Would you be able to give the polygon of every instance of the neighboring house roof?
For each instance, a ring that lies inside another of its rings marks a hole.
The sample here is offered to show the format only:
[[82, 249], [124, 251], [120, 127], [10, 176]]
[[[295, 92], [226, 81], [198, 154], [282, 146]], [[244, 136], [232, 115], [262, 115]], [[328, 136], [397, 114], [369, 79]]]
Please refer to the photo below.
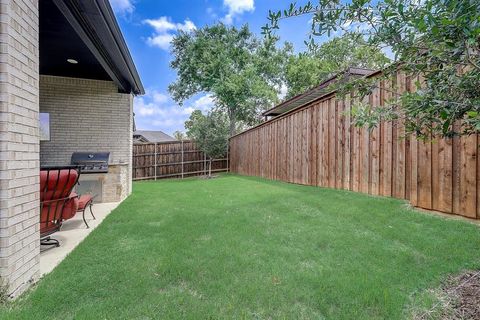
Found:
[[[237, 136], [241, 135], [256, 129], [263, 126], [267, 125], [272, 122], [276, 121], [285, 117], [292, 113], [294, 113], [308, 106], [313, 102], [318, 101], [328, 96], [335, 94], [337, 90], [336, 88], [331, 88], [333, 89], [323, 91], [319, 94], [315, 95], [315, 97], [311, 97], [303, 102], [303, 103], [289, 109], [276, 117], [274, 117], [257, 125], [247, 129], [230, 137], [230, 139]], [[374, 77], [382, 74], [382, 70], [372, 71], [367, 69], [363, 69], [369, 71], [362, 77], [369, 78]], [[305, 93], [297, 96], [285, 102], [287, 102], [296, 98], [304, 95], [311, 91], [311, 89]], [[338, 77], [341, 73], [333, 77]], [[348, 69], [351, 70], [352, 68]]]
[[281, 103], [273, 108], [266, 111], [261, 115], [266, 116], [277, 116], [313, 101], [328, 92], [328, 88], [331, 84], [349, 77], [359, 77], [368, 75], [374, 72], [374, 70], [368, 69], [359, 68], [355, 68], [351, 67], [346, 70], [335, 75], [324, 81], [317, 86], [305, 92], [287, 100]]
[[136, 130], [133, 134], [135, 140], [139, 142], [161, 142], [176, 141], [178, 140], [168, 135], [161, 131]]
[[[41, 73], [71, 77], [90, 78], [103, 80], [106, 73], [110, 79], [116, 83], [120, 91], [137, 95], [145, 93], [142, 83], [108, 0], [91, 0], [87, 1], [71, 0], [41, 0], [40, 5], [41, 24], [40, 29], [40, 41], [43, 53], [40, 58]], [[78, 67], [67, 66], [63, 65], [67, 57], [78, 61]]]

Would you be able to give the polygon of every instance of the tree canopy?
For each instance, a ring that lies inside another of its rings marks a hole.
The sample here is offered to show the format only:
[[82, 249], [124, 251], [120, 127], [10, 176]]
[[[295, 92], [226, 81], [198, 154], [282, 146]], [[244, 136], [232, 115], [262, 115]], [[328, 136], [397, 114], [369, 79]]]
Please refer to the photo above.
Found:
[[349, 32], [342, 36], [334, 38], [316, 47], [309, 51], [290, 56], [285, 71], [285, 81], [288, 89], [287, 98], [301, 93], [312, 87], [317, 85], [336, 73], [343, 71], [350, 66], [377, 70], [385, 67], [390, 61], [380, 49], [380, 48], [369, 45], [360, 33], [354, 32]]
[[224, 157], [226, 155], [228, 147], [229, 129], [229, 123], [227, 118], [223, 112], [209, 112], [206, 116], [199, 110], [194, 110], [189, 119], [185, 123], [185, 127], [187, 130], [187, 136], [196, 142], [198, 148], [208, 156], [210, 165], [209, 174], [211, 177], [211, 165], [212, 159]]
[[180, 131], [178, 130], [174, 132], [173, 135], [174, 138], [180, 141], [185, 140], [186, 136], [182, 131]]
[[[348, 32], [354, 29], [359, 30], [368, 44], [374, 47], [391, 50], [395, 58], [393, 64], [383, 70], [383, 78], [390, 78], [398, 71], [404, 72], [413, 79], [420, 77], [421, 81], [416, 81], [417, 90], [397, 96], [386, 107], [373, 109], [368, 106], [358, 106], [355, 115], [359, 125], [375, 126], [382, 119], [404, 118], [408, 133], [415, 133], [420, 137], [428, 137], [435, 133], [445, 136], [476, 133], [480, 130], [480, 43], [480, 1], [476, 0], [354, 0], [347, 2], [336, 0], [319, 0], [315, 2], [309, 0], [303, 4], [292, 3], [284, 10], [269, 13], [269, 21], [262, 29], [267, 39], [271, 38], [283, 19], [303, 15], [311, 15], [311, 33], [306, 42], [312, 48], [317, 47], [317, 37], [327, 36], [340, 31]], [[375, 81], [355, 81], [353, 88], [362, 95], [369, 93], [376, 87]]]
[[273, 37], [266, 39], [259, 39], [252, 34], [246, 25], [240, 28], [230, 27], [220, 23], [189, 32], [181, 32], [172, 40], [172, 52], [174, 58], [170, 66], [177, 71], [177, 80], [169, 86], [169, 90], [174, 100], [181, 104], [187, 99], [198, 93], [208, 93], [213, 96], [216, 109], [220, 110], [227, 115], [229, 123], [229, 131], [232, 136], [239, 121], [249, 125], [255, 124], [259, 120], [258, 116], [261, 111], [270, 107], [277, 101], [281, 83], [282, 72], [290, 46], [276, 47], [277, 40]]

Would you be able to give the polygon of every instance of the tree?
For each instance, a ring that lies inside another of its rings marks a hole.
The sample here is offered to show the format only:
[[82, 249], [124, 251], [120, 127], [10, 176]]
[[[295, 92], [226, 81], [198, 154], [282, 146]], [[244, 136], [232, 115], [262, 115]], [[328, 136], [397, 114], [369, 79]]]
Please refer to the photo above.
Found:
[[186, 138], [185, 132], [184, 134], [183, 132], [178, 130], [173, 133], [174, 138], [180, 141], [185, 140]]
[[174, 100], [180, 104], [197, 93], [208, 93], [213, 96], [216, 109], [225, 113], [229, 121], [229, 131], [232, 136], [239, 122], [252, 125], [259, 121], [259, 113], [276, 103], [281, 83], [282, 70], [286, 60], [287, 54], [292, 48], [288, 45], [279, 49], [275, 46], [277, 41], [274, 37], [264, 40], [260, 40], [251, 33], [246, 25], [239, 29], [218, 24], [189, 32], [181, 32], [173, 39], [172, 44], [173, 61], [170, 66], [177, 71], [177, 80], [169, 86], [169, 90]]
[[197, 136], [198, 137], [202, 134], [198, 131], [203, 128], [203, 123], [205, 122], [206, 116], [200, 111], [202, 110], [194, 110], [190, 115], [189, 119], [185, 121], [184, 128], [185, 126], [187, 137], [195, 141]]
[[291, 97], [301, 93], [322, 82], [331, 76], [344, 70], [349, 67], [354, 67], [367, 68], [377, 70], [385, 67], [390, 61], [381, 50], [368, 44], [360, 33], [354, 32], [348, 32], [344, 36], [334, 38], [309, 51], [296, 55], [292, 55], [289, 59], [286, 68], [285, 79], [288, 90], [287, 97]]
[[220, 158], [226, 155], [228, 146], [229, 130], [229, 123], [227, 118], [224, 113], [212, 111], [205, 115], [199, 110], [194, 110], [189, 119], [185, 123], [185, 127], [187, 130], [187, 136], [197, 143], [198, 148], [208, 156], [209, 160], [209, 177], [211, 177], [212, 161], [216, 158]]
[[[420, 77], [421, 81], [415, 81], [416, 91], [398, 95], [386, 107], [373, 109], [368, 106], [358, 106], [354, 115], [359, 125], [375, 126], [382, 119], [404, 118], [408, 133], [415, 133], [420, 137], [430, 137], [433, 133], [448, 137], [458, 134], [472, 134], [480, 131], [480, 46], [480, 1], [476, 0], [354, 0], [345, 3], [337, 0], [320, 0], [314, 4], [309, 0], [304, 6], [293, 3], [284, 11], [270, 12], [268, 24], [262, 28], [267, 39], [271, 37], [282, 19], [303, 15], [311, 15], [311, 34], [306, 42], [310, 47], [316, 47], [316, 37], [327, 35], [340, 31], [360, 30], [366, 41], [371, 46], [390, 49], [396, 57], [394, 63], [383, 71], [383, 78], [388, 79], [398, 71], [404, 72], [413, 79]], [[362, 95], [370, 93], [379, 79], [356, 81], [350, 86]]]

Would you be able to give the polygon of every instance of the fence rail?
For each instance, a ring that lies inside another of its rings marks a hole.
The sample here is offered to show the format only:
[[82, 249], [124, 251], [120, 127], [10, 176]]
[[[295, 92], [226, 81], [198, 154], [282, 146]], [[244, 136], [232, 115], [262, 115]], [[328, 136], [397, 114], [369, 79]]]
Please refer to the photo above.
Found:
[[[405, 136], [405, 125], [400, 121], [381, 123], [378, 127], [371, 131], [353, 126], [349, 114], [353, 102], [352, 98], [338, 99], [333, 92], [302, 107], [231, 138], [230, 143], [230, 168], [232, 172], [281, 180], [294, 183], [342, 189], [409, 200], [415, 206], [480, 219], [480, 180], [479, 140], [477, 135], [427, 141], [418, 141], [412, 136]], [[392, 90], [399, 93], [416, 90], [414, 84], [417, 79], [411, 79], [399, 73], [394, 79], [379, 82], [379, 86], [364, 100], [374, 107], [383, 105], [392, 95]]]
[[[153, 180], [167, 178], [181, 178], [198, 175], [204, 175], [208, 174], [209, 166], [209, 160], [202, 151], [196, 149], [194, 141], [177, 141], [173, 142], [151, 143], [137, 143], [133, 145], [133, 180]], [[228, 154], [227, 157], [219, 159], [212, 159], [212, 172], [223, 172], [228, 171]]]

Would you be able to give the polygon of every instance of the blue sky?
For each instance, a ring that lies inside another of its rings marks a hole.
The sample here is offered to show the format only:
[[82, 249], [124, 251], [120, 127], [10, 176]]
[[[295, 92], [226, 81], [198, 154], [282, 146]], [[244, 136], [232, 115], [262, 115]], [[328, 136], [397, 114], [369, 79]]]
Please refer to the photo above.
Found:
[[[288, 1], [267, 0], [115, 0], [110, 1], [139, 72], [146, 91], [144, 96], [135, 98], [134, 107], [137, 128], [147, 130], [161, 130], [169, 134], [177, 130], [184, 131], [184, 122], [193, 110], [198, 109], [205, 111], [212, 107], [212, 101], [208, 95], [202, 94], [193, 97], [185, 103], [183, 107], [178, 106], [169, 96], [167, 89], [169, 83], [175, 81], [176, 73], [168, 67], [171, 57], [169, 50], [169, 42], [179, 29], [189, 30], [220, 21], [237, 26], [248, 23], [252, 31], [260, 35], [260, 27], [266, 23], [269, 9], [283, 9], [288, 6]], [[309, 29], [307, 17], [292, 19], [282, 25], [279, 35], [282, 41], [288, 41], [293, 43], [297, 51], [304, 50], [303, 42], [307, 37]]]

